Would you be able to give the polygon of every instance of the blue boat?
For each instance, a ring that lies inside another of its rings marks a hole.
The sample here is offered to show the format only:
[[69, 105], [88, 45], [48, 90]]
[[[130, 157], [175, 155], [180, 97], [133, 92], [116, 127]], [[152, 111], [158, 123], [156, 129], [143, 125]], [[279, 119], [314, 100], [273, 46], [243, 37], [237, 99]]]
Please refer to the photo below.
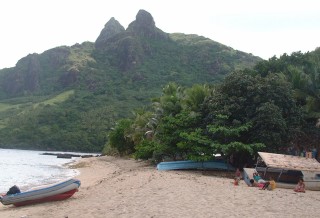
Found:
[[192, 161], [189, 160], [185, 161], [176, 161], [166, 162], [162, 162], [157, 165], [157, 169], [160, 170], [188, 170], [192, 169], [197, 170], [195, 169], [208, 170], [216, 169], [225, 170], [236, 170], [231, 165], [227, 163], [223, 160], [202, 161]]

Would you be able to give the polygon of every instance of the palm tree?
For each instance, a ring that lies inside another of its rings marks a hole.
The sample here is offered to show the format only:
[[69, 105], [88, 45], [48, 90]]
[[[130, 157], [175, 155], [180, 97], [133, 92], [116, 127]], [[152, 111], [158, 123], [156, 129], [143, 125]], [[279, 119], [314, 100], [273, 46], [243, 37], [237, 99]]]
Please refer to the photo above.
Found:
[[195, 112], [199, 111], [200, 108], [206, 98], [208, 97], [210, 90], [208, 86], [209, 85], [203, 85], [197, 84], [195, 85], [194, 85], [189, 89], [186, 90], [184, 100], [185, 107], [189, 108], [190, 110]]

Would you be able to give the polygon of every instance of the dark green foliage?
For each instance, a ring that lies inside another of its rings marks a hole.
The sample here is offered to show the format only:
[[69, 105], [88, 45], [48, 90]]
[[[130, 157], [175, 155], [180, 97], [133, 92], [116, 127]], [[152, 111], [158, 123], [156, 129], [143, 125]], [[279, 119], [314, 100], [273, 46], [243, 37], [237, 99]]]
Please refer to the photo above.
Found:
[[144, 140], [139, 143], [139, 144], [135, 146], [135, 150], [134, 156], [136, 159], [140, 159], [147, 160], [150, 158], [152, 158], [156, 162], [160, 162], [163, 158], [163, 157], [167, 155], [167, 152], [169, 149], [166, 145], [160, 144], [158, 142], [151, 140]]
[[[300, 135], [304, 117], [295, 97], [295, 91], [290, 80], [282, 73], [260, 73], [254, 70], [247, 69], [230, 74], [221, 84], [210, 87], [203, 85], [195, 85], [190, 88], [180, 86], [175, 83], [170, 83], [164, 87], [162, 96], [154, 100], [153, 109], [149, 112], [145, 111], [134, 119], [140, 118], [144, 112], [149, 122], [144, 121], [142, 125], [147, 134], [140, 134], [140, 138], [135, 145], [134, 156], [141, 159], [156, 158], [158, 162], [164, 158], [178, 159], [205, 160], [214, 159], [214, 154], [220, 153], [231, 160], [234, 165], [242, 167], [251, 160], [257, 151], [281, 152], [292, 144]], [[134, 136], [135, 129], [132, 125], [128, 128]], [[280, 68], [277, 64], [274, 69]], [[147, 126], [152, 121], [153, 125]], [[272, 63], [277, 62], [273, 58]]]
[[[255, 68], [256, 72], [264, 76], [272, 74], [279, 74], [286, 78], [292, 85], [294, 99], [297, 104], [301, 107], [304, 118], [304, 122], [302, 127], [302, 131], [295, 131], [295, 135], [291, 135], [292, 139], [291, 144], [301, 149], [310, 149], [315, 147], [319, 147], [319, 129], [316, 125], [320, 116], [320, 50], [318, 47], [315, 51], [306, 53], [296, 52], [289, 55], [285, 54], [278, 58], [274, 57], [268, 61], [264, 61], [257, 64]], [[296, 118], [288, 114], [287, 119]], [[297, 120], [293, 120], [290, 122], [297, 122]], [[280, 93], [280, 89], [276, 92]]]
[[192, 131], [185, 131], [180, 133], [180, 136], [182, 140], [177, 144], [179, 149], [185, 153], [184, 158], [197, 161], [201, 161], [212, 160], [213, 158], [213, 154], [215, 154], [217, 150], [211, 147], [211, 141], [201, 128], [197, 128]]
[[263, 61], [255, 66], [256, 71], [263, 76], [266, 76], [270, 74], [275, 74], [275, 73], [284, 75], [287, 79], [292, 85], [294, 90], [294, 94], [297, 101], [306, 110], [308, 117], [313, 118], [318, 118], [320, 114], [320, 100], [319, 96], [320, 84], [320, 50], [319, 48], [312, 52], [304, 54], [300, 52], [292, 53], [289, 57], [286, 53], [279, 58], [274, 57], [268, 61]]
[[[71, 97], [62, 104], [55, 104], [41, 103], [36, 106], [32, 105], [17, 110], [15, 114], [10, 115], [6, 124], [0, 132], [2, 140], [0, 144], [4, 147], [11, 147], [9, 146], [28, 148], [50, 150], [86, 151], [94, 152], [101, 151], [107, 139], [107, 130], [113, 126], [114, 120], [114, 108], [105, 105], [96, 98], [96, 104], [92, 105], [93, 95], [88, 100], [87, 96], [77, 93], [78, 98]], [[81, 104], [74, 102], [79, 100], [79, 98], [82, 98]]]
[[116, 148], [120, 155], [131, 154], [134, 148], [134, 144], [130, 137], [128, 137], [128, 130], [129, 130], [132, 123], [132, 121], [128, 119], [123, 119], [119, 121], [115, 127], [115, 129], [109, 133], [109, 143], [111, 147]]
[[[163, 117], [157, 128], [157, 139], [167, 148], [166, 155], [174, 159], [181, 158], [185, 158], [185, 156], [190, 154], [194, 150], [193, 145], [190, 148], [190, 142], [188, 145], [188, 135], [193, 133], [194, 129], [199, 126], [198, 122], [200, 121], [198, 115], [195, 113], [187, 111], [183, 111], [173, 116], [171, 115]], [[196, 143], [194, 146], [197, 146]]]
[[276, 75], [270, 75], [264, 78], [243, 72], [237, 72], [227, 77], [225, 81], [207, 102], [205, 110], [207, 114], [206, 123], [215, 122], [215, 116], [221, 114], [228, 116], [227, 122], [231, 125], [235, 122], [245, 126], [250, 122], [251, 128], [247, 133], [242, 135], [242, 141], [246, 143], [262, 143], [266, 145], [266, 150], [271, 151], [274, 149], [278, 149], [282, 146], [287, 146], [291, 139], [301, 124], [302, 116], [295, 102], [290, 84], [280, 77]]
[[230, 120], [229, 116], [217, 114], [211, 122], [211, 124], [207, 125], [208, 136], [211, 140], [212, 143], [211, 146], [215, 153], [219, 153], [229, 158], [232, 157], [231, 159], [234, 165], [243, 167], [248, 161], [257, 151], [261, 151], [266, 146], [262, 143], [260, 143], [260, 138], [251, 140], [248, 137], [251, 131], [253, 131], [252, 122], [242, 123], [238, 120]]

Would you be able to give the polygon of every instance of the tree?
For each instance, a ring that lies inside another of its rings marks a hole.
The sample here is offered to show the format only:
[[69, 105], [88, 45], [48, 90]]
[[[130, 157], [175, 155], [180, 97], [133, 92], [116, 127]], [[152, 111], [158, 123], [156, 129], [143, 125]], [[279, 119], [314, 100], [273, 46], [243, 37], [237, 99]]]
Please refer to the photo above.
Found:
[[195, 112], [199, 111], [205, 99], [209, 96], [210, 90], [210, 88], [206, 85], [195, 84], [190, 88], [185, 90], [185, 96], [183, 100], [185, 107], [192, 111], [196, 111]]
[[109, 135], [109, 139], [108, 146], [117, 149], [120, 155], [131, 154], [134, 150], [134, 144], [130, 137], [126, 137], [127, 133], [130, 129], [132, 124], [132, 120], [128, 119], [122, 119], [117, 123], [114, 129], [110, 131]]
[[[294, 100], [290, 84], [280, 75], [272, 74], [268, 75], [264, 78], [258, 75], [246, 72], [235, 72], [227, 77], [223, 83], [219, 86], [213, 94], [207, 101], [204, 111], [207, 115], [205, 120], [208, 125], [215, 124], [217, 115], [222, 115], [228, 117], [224, 124], [232, 128], [235, 121], [240, 126], [250, 124], [251, 126], [250, 131], [241, 133], [240, 142], [247, 144], [261, 143], [267, 146], [265, 149], [270, 151], [288, 145], [299, 126], [301, 122], [301, 114]], [[270, 141], [273, 135], [277, 137]]]
[[243, 167], [248, 161], [250, 156], [251, 158], [257, 151], [261, 150], [266, 146], [262, 143], [259, 143], [259, 140], [254, 141], [248, 140], [246, 136], [253, 128], [250, 122], [246, 123], [242, 123], [238, 120], [234, 120], [230, 121], [227, 116], [223, 115], [216, 115], [213, 123], [207, 126], [209, 136], [212, 142], [211, 147], [214, 149], [215, 153], [220, 153], [232, 162], [232, 164], [238, 167]]
[[159, 102], [163, 111], [164, 116], [165, 115], [170, 115], [168, 114], [174, 115], [180, 112], [182, 108], [181, 101], [181, 100], [183, 96], [183, 88], [177, 85], [176, 83], [171, 82], [163, 88], [163, 95], [159, 98]]

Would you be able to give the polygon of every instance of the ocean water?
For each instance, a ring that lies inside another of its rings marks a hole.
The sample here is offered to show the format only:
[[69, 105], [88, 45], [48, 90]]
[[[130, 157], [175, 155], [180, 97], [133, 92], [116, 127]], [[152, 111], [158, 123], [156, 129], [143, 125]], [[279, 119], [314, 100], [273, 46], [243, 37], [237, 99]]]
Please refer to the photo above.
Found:
[[[11, 186], [16, 185], [23, 191], [35, 186], [48, 184], [58, 182], [75, 176], [80, 173], [74, 169], [70, 169], [63, 165], [75, 161], [79, 158], [78, 157], [74, 157], [70, 159], [57, 158], [56, 156], [52, 155], [40, 155], [46, 151], [31, 151], [27, 150], [5, 149], [0, 149], [0, 193], [4, 193], [8, 191]], [[66, 152], [55, 152], [58, 153], [68, 153]]]

